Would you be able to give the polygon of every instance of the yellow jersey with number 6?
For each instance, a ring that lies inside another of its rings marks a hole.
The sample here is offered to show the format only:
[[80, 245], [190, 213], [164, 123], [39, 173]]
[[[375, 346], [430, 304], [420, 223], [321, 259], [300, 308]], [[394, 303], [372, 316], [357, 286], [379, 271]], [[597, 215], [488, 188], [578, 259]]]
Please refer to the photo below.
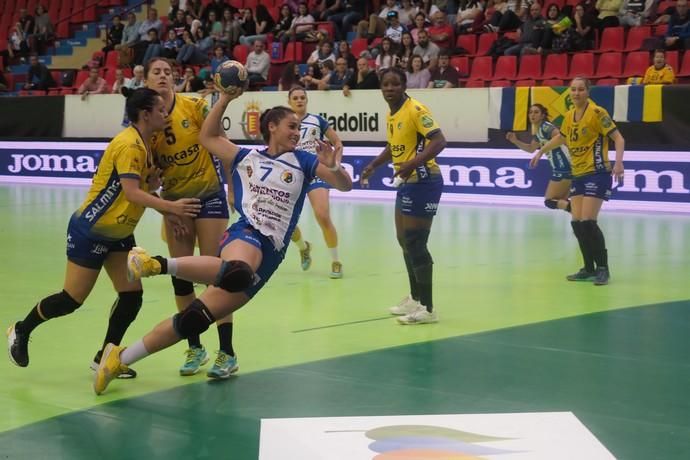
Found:
[[222, 188], [221, 162], [216, 158], [204, 147], [199, 143], [199, 134], [204, 120], [208, 112], [208, 104], [203, 98], [175, 95], [173, 106], [168, 116], [166, 129], [154, 136], [152, 144], [162, 171], [163, 184], [162, 197], [169, 200], [194, 197], [203, 199], [219, 192]]
[[[391, 152], [393, 165], [396, 172], [400, 169], [400, 164], [411, 160], [417, 155], [421, 153], [428, 142], [429, 137], [441, 130], [426, 106], [411, 97], [408, 97], [396, 112], [387, 114], [387, 142]], [[440, 170], [435, 160], [431, 159], [417, 169], [410, 175], [408, 182], [415, 182], [427, 179], [431, 175], [440, 174]]]
[[574, 177], [584, 176], [590, 174], [610, 171], [611, 167], [608, 156], [609, 141], [608, 136], [617, 129], [615, 124], [605, 109], [593, 103], [589, 102], [580, 120], [575, 120], [575, 109], [572, 109], [565, 114], [560, 131], [564, 137], [572, 159], [572, 173]]

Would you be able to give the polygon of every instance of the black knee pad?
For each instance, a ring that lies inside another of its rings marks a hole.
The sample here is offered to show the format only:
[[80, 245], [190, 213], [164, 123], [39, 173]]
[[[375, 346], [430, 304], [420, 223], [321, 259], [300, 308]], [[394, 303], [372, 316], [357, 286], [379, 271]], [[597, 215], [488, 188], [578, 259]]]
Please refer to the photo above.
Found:
[[544, 204], [547, 208], [552, 209], [558, 209], [558, 200], [550, 199], [545, 199], [544, 202]]
[[82, 305], [75, 300], [63, 289], [60, 293], [54, 294], [42, 300], [39, 304], [38, 308], [42, 317], [46, 319], [54, 318], [67, 315], [73, 312]]
[[431, 231], [424, 229], [405, 230], [405, 244], [413, 266], [424, 266], [433, 264], [432, 258], [427, 248], [427, 242]]
[[137, 291], [118, 292], [118, 298], [111, 311], [111, 318], [117, 316], [124, 324], [131, 324], [136, 318], [141, 308], [143, 301], [143, 290]]
[[174, 291], [175, 296], [185, 296], [189, 295], [194, 294], [194, 285], [192, 282], [178, 278], [174, 276], [171, 276], [171, 280], [173, 285]]
[[195, 299], [185, 310], [173, 316], [173, 327], [177, 334], [182, 338], [187, 338], [199, 335], [206, 331], [215, 320], [212, 314], [201, 300]]
[[254, 273], [251, 267], [243, 261], [234, 260], [232, 261], [223, 261], [221, 268], [214, 282], [214, 286], [218, 287], [232, 293], [237, 292], [241, 292], [251, 287], [254, 279]]

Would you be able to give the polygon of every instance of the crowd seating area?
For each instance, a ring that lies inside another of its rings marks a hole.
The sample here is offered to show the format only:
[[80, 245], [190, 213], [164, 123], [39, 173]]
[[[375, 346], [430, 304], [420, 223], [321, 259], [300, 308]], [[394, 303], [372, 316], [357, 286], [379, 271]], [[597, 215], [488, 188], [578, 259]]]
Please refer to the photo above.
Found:
[[[634, 27], [609, 27], [597, 32], [594, 49], [575, 53], [527, 54], [520, 56], [493, 56], [489, 53], [498, 37], [518, 38], [516, 31], [461, 34], [454, 38], [455, 50], [465, 50], [460, 54], [454, 54], [450, 61], [460, 75], [458, 87], [560, 86], [576, 75], [589, 77], [598, 85], [624, 84], [629, 77], [642, 77], [652, 61], [652, 51], [642, 49], [647, 38], [664, 36], [668, 25], [648, 24]], [[109, 26], [112, 15], [147, 7], [133, 0], [101, 0], [96, 3], [92, 0], [57, 0], [47, 5], [48, 12], [55, 25], [55, 38], [57, 45], [89, 30], [98, 33]], [[3, 71], [10, 94], [27, 95], [59, 95], [74, 94], [88, 76], [88, 63], [100, 63], [99, 73], [112, 87], [117, 69], [122, 67], [126, 77], [131, 78], [131, 68], [120, 66], [118, 51], [96, 51], [81, 69], [50, 69], [57, 86], [46, 91], [23, 90], [27, 65], [14, 65]], [[276, 89], [285, 65], [291, 62], [299, 64], [301, 74], [307, 71], [305, 62], [317, 44], [292, 41], [281, 48], [280, 56], [272, 55], [268, 81], [259, 89], [266, 90]], [[40, 0], [0, 0], [0, 8], [3, 12], [0, 24], [0, 50], [8, 47], [8, 32], [18, 19], [20, 9], [25, 8], [33, 12]], [[674, 50], [666, 52], [666, 61], [674, 70], [679, 83], [690, 82], [690, 52]], [[353, 30], [346, 35], [353, 55], [357, 56], [376, 45], [381, 39], [357, 38]], [[225, 53], [237, 61], [245, 62], [250, 49], [247, 45], [237, 44]], [[261, 0], [276, 20], [283, 0]], [[237, 8], [255, 8], [260, 0], [224, 0]], [[554, 3], [560, 7], [577, 4], [580, 0], [557, 0], [545, 2], [544, 9]], [[335, 31], [332, 23], [321, 22], [315, 25], [333, 38]], [[674, 2], [660, 1], [656, 8], [659, 15], [673, 7]], [[70, 71], [75, 73], [70, 85], [63, 86], [63, 79]], [[48, 61], [60, 46], [54, 46], [40, 60]], [[166, 27], [169, 21], [166, 11], [160, 11], [160, 18]], [[273, 37], [269, 33], [267, 49], [270, 54]], [[191, 66], [197, 71], [208, 66]], [[376, 12], [376, 6], [368, 2], [371, 10]]]

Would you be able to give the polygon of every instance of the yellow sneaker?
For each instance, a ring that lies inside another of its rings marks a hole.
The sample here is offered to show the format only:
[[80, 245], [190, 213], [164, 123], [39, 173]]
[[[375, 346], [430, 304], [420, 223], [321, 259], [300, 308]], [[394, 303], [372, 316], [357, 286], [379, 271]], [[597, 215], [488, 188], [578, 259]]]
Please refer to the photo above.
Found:
[[142, 278], [160, 274], [161, 270], [161, 265], [156, 259], [152, 258], [144, 248], [138, 247], [134, 247], [128, 252], [127, 267], [127, 277], [130, 282], [138, 280]]
[[110, 344], [105, 347], [100, 363], [95, 373], [93, 389], [98, 396], [103, 393], [110, 382], [123, 372], [124, 372], [128, 369], [126, 365], [122, 364], [120, 360], [120, 353], [126, 348]]
[[332, 279], [338, 279], [342, 278], [343, 274], [342, 269], [342, 263], [340, 262], [336, 261], [332, 262], [332, 267], [330, 275], [331, 280]]

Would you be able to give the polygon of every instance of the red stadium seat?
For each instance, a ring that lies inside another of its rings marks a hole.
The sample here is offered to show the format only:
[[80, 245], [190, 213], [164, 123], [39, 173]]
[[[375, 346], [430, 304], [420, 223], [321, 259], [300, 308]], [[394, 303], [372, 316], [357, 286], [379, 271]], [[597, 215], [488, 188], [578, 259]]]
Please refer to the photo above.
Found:
[[244, 64], [246, 62], [249, 51], [249, 50], [248, 46], [242, 44], [238, 44], [234, 46], [232, 53], [234, 57], [235, 60]]
[[596, 85], [601, 86], [614, 86], [619, 84], [619, 80], [615, 78], [603, 78], [605, 79], [601, 79], [596, 82]]
[[466, 88], [484, 88], [485, 86], [485, 82], [481, 80], [468, 80], [465, 85]]
[[465, 56], [455, 56], [450, 58], [450, 65], [456, 68], [461, 76], [467, 76], [469, 73], [469, 58]]
[[639, 26], [637, 27], [633, 27], [629, 30], [626, 42], [625, 51], [630, 52], [637, 51], [641, 49], [643, 43], [646, 38], [651, 37], [651, 27], [647, 26]]
[[559, 79], [546, 79], [548, 80], [543, 80], [541, 86], [553, 87], [560, 86], [564, 86], [564, 81]]
[[351, 52], [355, 58], [359, 58], [361, 53], [366, 50], [368, 46], [366, 38], [357, 38], [352, 41], [351, 46]]
[[75, 88], [79, 88], [84, 81], [89, 77], [89, 71], [87, 70], [81, 70], [77, 73], [73, 87]]
[[663, 15], [666, 10], [670, 8], [675, 7], [675, 1], [671, 0], [666, 0], [659, 2], [657, 9], [657, 15]]
[[521, 80], [524, 79], [538, 79], [542, 78], [542, 59], [540, 55], [525, 55], [520, 58], [520, 62], [519, 71], [516, 78]]
[[456, 45], [457, 47], [465, 49], [470, 56], [475, 55], [477, 48], [477, 36], [474, 34], [464, 34], [457, 37]]
[[117, 51], [109, 51], [106, 56], [105, 62], [105, 66], [109, 68], [115, 68], [119, 66], [119, 52]]
[[612, 77], [617, 78], [621, 76], [622, 72], [622, 53], [616, 52], [609, 53], [605, 53], [601, 55], [599, 61], [596, 72], [594, 76], [596, 78], [603, 78]]
[[629, 77], [636, 76], [643, 77], [650, 64], [650, 59], [649, 52], [645, 51], [636, 51], [628, 54], [626, 58], [623, 74], [624, 77]]
[[495, 80], [490, 83], [490, 87], [511, 87], [512, 85], [512, 83], [510, 81], [506, 80]]
[[483, 56], [487, 55], [493, 43], [497, 40], [498, 34], [496, 33], [482, 33], [479, 37], [477, 49], [476, 54], [478, 56]]
[[564, 80], [568, 78], [568, 54], [549, 54], [546, 58], [542, 75], [542, 78], [547, 79], [562, 79]]
[[571, 68], [570, 73], [568, 78], [573, 78], [577, 76], [587, 77], [592, 77], [594, 74], [594, 55], [591, 53], [578, 53], [573, 56], [571, 62]]
[[664, 36], [666, 33], [668, 29], [668, 24], [660, 24], [655, 27], [654, 31], [654, 35], [657, 36]]
[[679, 69], [679, 54], [678, 56], [679, 51], [675, 50], [671, 51], [666, 51], [665, 55], [666, 59], [666, 63], [671, 66], [674, 70], [674, 73], [678, 74], [677, 73]]
[[517, 56], [501, 56], [496, 60], [496, 65], [492, 79], [495, 80], [514, 80], [517, 72]]
[[493, 72], [493, 58], [490, 56], [482, 56], [474, 59], [472, 63], [469, 79], [472, 80], [491, 80]]
[[515, 86], [518, 87], [532, 87], [537, 86], [536, 81], [532, 79], [522, 79], [524, 80], [520, 80], [516, 81]]
[[618, 52], [623, 51], [624, 45], [624, 27], [607, 27], [609, 28], [604, 28], [601, 36], [599, 48], [594, 52], [605, 52], [614, 51]]
[[679, 76], [685, 77], [690, 76], [690, 52], [686, 51], [684, 54], [680, 68], [676, 75]]

